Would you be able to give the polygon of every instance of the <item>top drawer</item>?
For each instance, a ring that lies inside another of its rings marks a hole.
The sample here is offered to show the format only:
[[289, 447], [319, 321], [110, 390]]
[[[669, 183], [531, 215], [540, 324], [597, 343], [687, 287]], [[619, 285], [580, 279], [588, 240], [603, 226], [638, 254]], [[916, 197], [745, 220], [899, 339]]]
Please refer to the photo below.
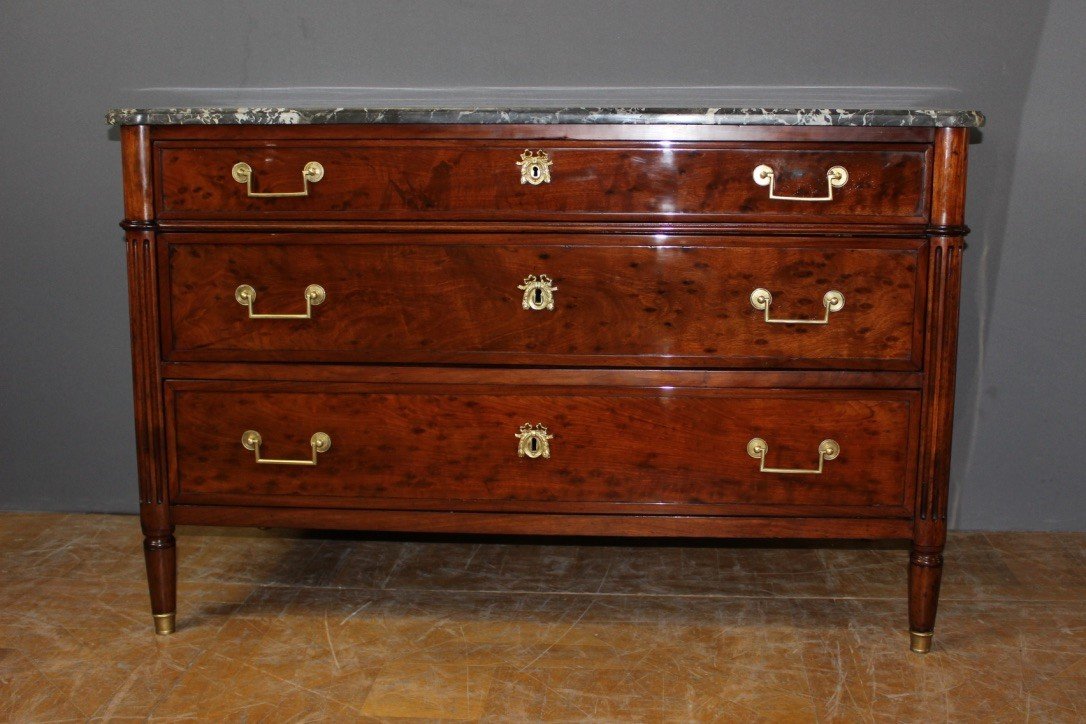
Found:
[[525, 141], [478, 140], [362, 141], [161, 141], [156, 144], [157, 212], [161, 219], [231, 219], [516, 220], [751, 222], [922, 224], [927, 218], [930, 146], [916, 143], [878, 144], [864, 143], [578, 142], [552, 139], [533, 143], [526, 156]]

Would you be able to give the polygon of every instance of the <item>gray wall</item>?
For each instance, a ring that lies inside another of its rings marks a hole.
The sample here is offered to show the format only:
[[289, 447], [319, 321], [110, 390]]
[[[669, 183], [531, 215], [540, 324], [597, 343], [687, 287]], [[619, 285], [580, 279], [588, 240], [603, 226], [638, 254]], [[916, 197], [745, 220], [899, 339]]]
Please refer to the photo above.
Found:
[[1086, 487], [1076, 459], [1083, 429], [1083, 294], [1073, 294], [1083, 272], [1081, 181], [1086, 142], [1076, 128], [1084, 109], [1081, 37], [1086, 30], [1082, 1], [846, 2], [502, 2], [497, 0], [448, 2], [46, 2], [33, 0], [0, 4], [0, 112], [4, 137], [0, 152], [0, 371], [0, 508], [133, 511], [136, 493], [127, 328], [118, 144], [101, 119], [107, 106], [183, 103], [389, 101], [584, 102], [721, 104], [738, 103], [977, 107], [991, 119], [972, 152], [968, 218], [974, 229], [967, 254], [955, 453], [954, 523], [967, 528], [1086, 529]]
[[[1086, 451], [1086, 200], [1086, 135], [1082, 132], [1086, 111], [1086, 1], [1064, 0], [1052, 3], [1043, 30], [1023, 109], [1009, 196], [1000, 200], [1008, 206], [1005, 230], [999, 238], [981, 226], [966, 262], [979, 261], [982, 271], [970, 291], [976, 302], [966, 329], [976, 336], [961, 345], [978, 345], [976, 358], [959, 373], [974, 378], [960, 390], [955, 470], [965, 477], [955, 499], [962, 527], [1086, 529], [1086, 467], [1079, 455]], [[988, 148], [987, 141], [972, 150], [982, 156]]]

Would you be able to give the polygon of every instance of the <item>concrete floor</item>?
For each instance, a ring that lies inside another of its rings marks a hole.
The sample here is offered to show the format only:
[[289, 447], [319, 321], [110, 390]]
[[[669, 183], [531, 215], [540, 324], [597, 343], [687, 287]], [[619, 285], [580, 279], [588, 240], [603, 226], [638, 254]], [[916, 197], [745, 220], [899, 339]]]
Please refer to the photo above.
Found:
[[661, 546], [396, 539], [199, 528], [178, 529], [180, 578], [178, 632], [166, 638], [153, 635], [136, 518], [125, 516], [1, 513], [0, 518], [0, 721], [175, 718], [256, 721], [413, 719], [417, 720], [808, 721], [1086, 721], [1086, 534], [951, 534], [934, 650], [926, 657], [907, 651], [904, 550], [836, 546], [829, 549], [675, 544]]

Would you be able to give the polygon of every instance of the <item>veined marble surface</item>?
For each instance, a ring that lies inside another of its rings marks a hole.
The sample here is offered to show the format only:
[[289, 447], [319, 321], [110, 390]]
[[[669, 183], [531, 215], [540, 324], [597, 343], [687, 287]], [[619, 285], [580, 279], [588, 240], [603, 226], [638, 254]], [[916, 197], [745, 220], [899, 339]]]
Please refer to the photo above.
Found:
[[111, 109], [105, 117], [110, 125], [217, 125], [261, 124], [266, 125], [401, 123], [478, 124], [670, 124], [693, 125], [875, 126], [892, 127], [981, 127], [985, 117], [976, 110], [899, 109], [766, 108], [617, 108], [566, 107], [562, 108], [357, 108], [336, 107], [316, 108], [226, 108], [192, 107], [183, 108]]

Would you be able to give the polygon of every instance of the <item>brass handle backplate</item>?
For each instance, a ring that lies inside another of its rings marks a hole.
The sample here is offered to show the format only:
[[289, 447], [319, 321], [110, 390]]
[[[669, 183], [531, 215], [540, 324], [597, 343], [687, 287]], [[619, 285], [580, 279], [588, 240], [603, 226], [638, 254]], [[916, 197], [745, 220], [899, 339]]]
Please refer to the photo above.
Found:
[[822, 474], [824, 462], [837, 458], [841, 451], [840, 446], [835, 440], [829, 439], [823, 440], [818, 447], [819, 458], [817, 469], [766, 468], [766, 457], [768, 450], [768, 443], [762, 438], [752, 438], [747, 444], [746, 449], [748, 454], [753, 458], [760, 460], [760, 472], [786, 474]]
[[530, 423], [524, 423], [515, 435], [518, 439], [518, 457], [527, 457], [533, 459], [541, 457], [551, 458], [549, 441], [555, 436], [549, 434], [546, 426], [540, 423], [533, 428]]
[[521, 184], [539, 185], [551, 182], [550, 168], [553, 164], [546, 152], [539, 150], [535, 152], [525, 149], [516, 164], [521, 169]]
[[232, 167], [231, 174], [235, 181], [246, 186], [247, 197], [255, 198], [300, 197], [309, 196], [309, 184], [319, 182], [324, 176], [324, 167], [318, 162], [312, 161], [305, 164], [302, 171], [303, 190], [294, 192], [254, 192], [252, 188], [252, 181], [253, 171], [250, 165], [244, 162], [238, 162]]
[[306, 309], [305, 313], [287, 314], [277, 314], [255, 313], [252, 308], [256, 297], [256, 291], [251, 285], [241, 284], [235, 291], [235, 298], [238, 303], [247, 308], [249, 319], [312, 319], [312, 308], [319, 305], [326, 300], [326, 292], [322, 286], [315, 284], [308, 285], [304, 291], [304, 297], [306, 301]]
[[833, 290], [826, 292], [823, 297], [824, 316], [820, 319], [770, 319], [770, 307], [773, 301], [772, 295], [767, 289], [757, 288], [750, 294], [750, 302], [755, 309], [764, 312], [764, 319], [766, 323], [786, 324], [828, 324], [830, 313], [840, 311], [844, 305], [844, 297], [841, 292]]
[[242, 444], [244, 448], [254, 452], [256, 463], [267, 464], [301, 466], [316, 466], [318, 453], [323, 453], [329, 450], [332, 444], [330, 436], [323, 432], [314, 433], [310, 439], [311, 459], [283, 459], [261, 458], [261, 452], [262, 438], [259, 432], [252, 430], [247, 430], [242, 437]]
[[529, 275], [517, 288], [523, 291], [522, 308], [528, 310], [543, 310], [554, 311], [554, 300], [553, 293], [558, 289], [547, 275], [540, 275], [537, 279], [536, 275]]
[[775, 174], [773, 169], [764, 163], [754, 168], [753, 177], [756, 185], [769, 187], [769, 198], [775, 200], [821, 202], [833, 201], [834, 188], [841, 188], [847, 184], [849, 177], [847, 170], [841, 166], [833, 166], [826, 172], [827, 184], [827, 195], [819, 197], [802, 197], [778, 195], [775, 190]]

